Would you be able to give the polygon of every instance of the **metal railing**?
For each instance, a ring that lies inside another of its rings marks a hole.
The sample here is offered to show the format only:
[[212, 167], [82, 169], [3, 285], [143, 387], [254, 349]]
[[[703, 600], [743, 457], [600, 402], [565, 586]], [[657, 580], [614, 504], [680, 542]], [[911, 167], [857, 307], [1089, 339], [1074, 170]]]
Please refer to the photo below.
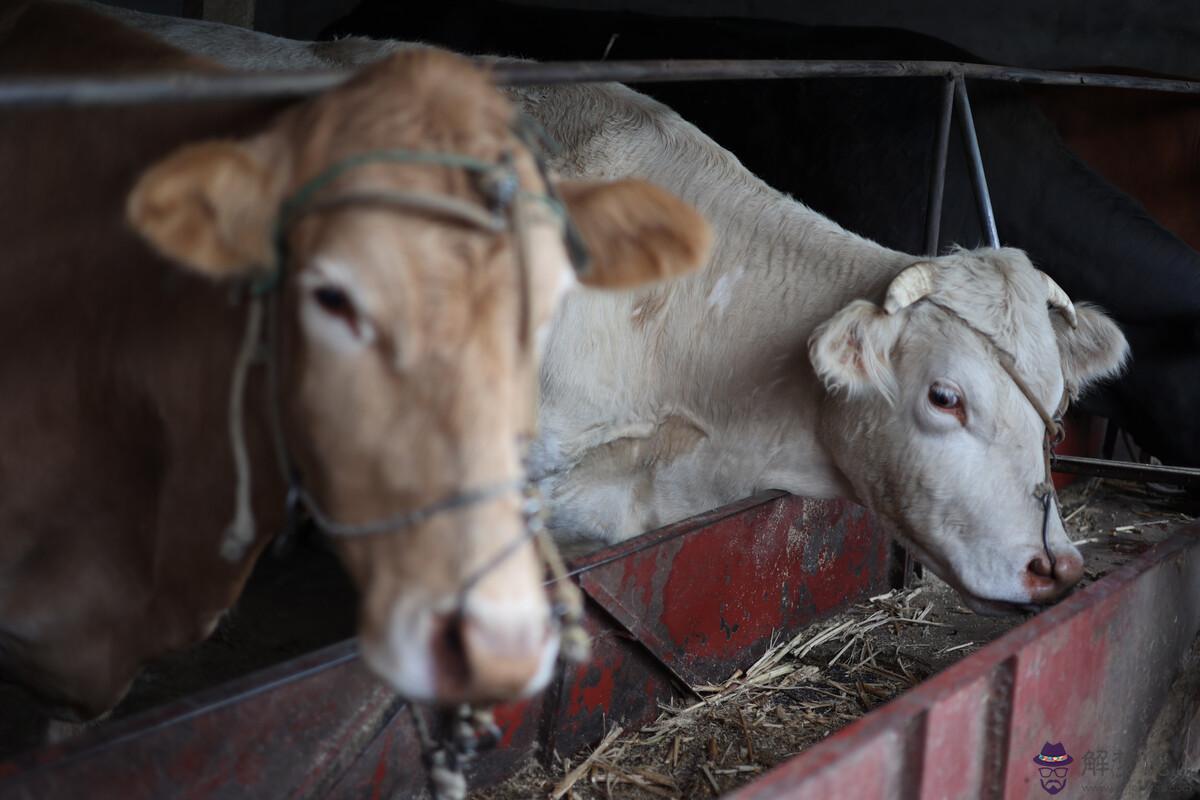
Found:
[[[525, 62], [479, 58], [479, 64], [490, 67], [498, 84], [513, 86], [612, 81], [627, 83], [735, 80], [770, 80], [812, 78], [876, 78], [935, 77], [1051, 85], [1120, 88], [1191, 94], [1200, 94], [1200, 82], [1195, 81], [1032, 69], [943, 61], [843, 60], [682, 60], [581, 62]], [[355, 73], [351, 70], [285, 73], [248, 73], [208, 74], [170, 73], [120, 78], [24, 79], [0, 81], [0, 106], [93, 105], [200, 101], [307, 96], [337, 86]]]

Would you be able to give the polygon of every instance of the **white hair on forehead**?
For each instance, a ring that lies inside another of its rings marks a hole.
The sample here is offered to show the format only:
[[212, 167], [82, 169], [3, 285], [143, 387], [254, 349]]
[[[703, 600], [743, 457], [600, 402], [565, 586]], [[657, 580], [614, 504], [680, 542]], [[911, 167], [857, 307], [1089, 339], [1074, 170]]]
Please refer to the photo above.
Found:
[[1016, 368], [1026, 371], [1030, 380], [1042, 375], [1052, 381], [1059, 371], [1059, 358], [1050, 317], [1053, 312], [1047, 305], [1047, 288], [1044, 277], [1032, 264], [1024, 252], [1013, 248], [968, 250], [957, 248], [944, 258], [942, 268], [936, 271], [934, 299], [952, 309], [1013, 357]]

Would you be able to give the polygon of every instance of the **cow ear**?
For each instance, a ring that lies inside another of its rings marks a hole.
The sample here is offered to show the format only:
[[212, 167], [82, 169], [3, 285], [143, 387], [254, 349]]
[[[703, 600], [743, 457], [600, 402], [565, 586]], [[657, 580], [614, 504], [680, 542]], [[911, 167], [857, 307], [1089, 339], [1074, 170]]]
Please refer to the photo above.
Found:
[[626, 288], [664, 279], [691, 271], [701, 266], [707, 258], [712, 238], [711, 228], [698, 211], [663, 189], [642, 180], [626, 179], [614, 182], [561, 181], [556, 185], [572, 221], [580, 233], [590, 256], [588, 267], [576, 276], [583, 285], [600, 288]]
[[1072, 397], [1076, 397], [1090, 384], [1118, 374], [1124, 366], [1129, 354], [1129, 345], [1122, 331], [1101, 309], [1089, 303], [1082, 302], [1074, 304], [1078, 323], [1073, 329], [1059, 314], [1051, 314], [1061, 356], [1064, 378]]
[[875, 304], [865, 300], [855, 300], [816, 329], [809, 340], [809, 356], [818, 376], [830, 391], [842, 390], [853, 396], [877, 390], [890, 404], [894, 402], [898, 391], [890, 354], [898, 339], [902, 325], [902, 315], [891, 315]]
[[269, 166], [262, 140], [248, 142], [216, 141], [183, 147], [153, 166], [139, 178], [127, 202], [127, 217], [132, 227], [164, 255], [210, 277], [220, 279], [238, 276], [256, 268], [268, 268], [272, 260], [272, 228], [282, 194], [284, 177]]

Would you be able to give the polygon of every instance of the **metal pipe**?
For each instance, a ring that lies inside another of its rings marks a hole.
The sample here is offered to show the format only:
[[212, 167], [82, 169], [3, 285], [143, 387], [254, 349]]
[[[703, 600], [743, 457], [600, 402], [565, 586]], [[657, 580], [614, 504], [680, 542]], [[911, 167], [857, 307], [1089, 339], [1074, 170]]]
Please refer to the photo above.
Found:
[[925, 253], [931, 256], [936, 256], [938, 252], [949, 138], [952, 114], [955, 98], [955, 80], [944, 80], [942, 101], [935, 142], [933, 167], [929, 189], [926, 222]]
[[[581, 62], [518, 62], [479, 58], [477, 63], [490, 68], [498, 84], [517, 85], [617, 81], [625, 83], [830, 77], [881, 78], [914, 77], [964, 77], [970, 79], [1071, 86], [1092, 86], [1200, 94], [1200, 82], [1138, 77], [1050, 71], [942, 61], [744, 60], [680, 60]], [[78, 106], [304, 96], [325, 90], [344, 82], [353, 70], [315, 72], [206, 74], [170, 73], [129, 78], [90, 78], [68, 79], [27, 78], [0, 81], [0, 105], [29, 107], [59, 105]]]
[[499, 83], [510, 85], [610, 81], [630, 83], [706, 80], [775, 79], [821, 77], [948, 77], [1050, 85], [1111, 87], [1184, 93], [1200, 93], [1200, 82], [1168, 79], [1031, 69], [970, 63], [938, 61], [845, 60], [698, 59], [683, 60], [649, 60], [590, 62], [494, 62], [493, 71]]
[[981, 224], [989, 246], [995, 248], [1000, 246], [997, 229], [971, 109], [964, 78], [959, 77], [954, 82], [960, 121], [961, 132], [967, 153], [971, 177]]
[[1200, 469], [1184, 467], [1143, 464], [1139, 463], [1057, 455], [1052, 453], [1052, 470], [1056, 472], [1141, 482], [1165, 483], [1182, 486], [1200, 486]]
[[312, 95], [332, 88], [352, 77], [354, 71], [344, 70], [333, 72], [194, 74], [190, 73], [166, 73], [119, 79], [94, 78], [62, 79], [37, 78], [0, 81], [0, 107], [36, 107], [59, 106], [73, 107], [300, 97]]

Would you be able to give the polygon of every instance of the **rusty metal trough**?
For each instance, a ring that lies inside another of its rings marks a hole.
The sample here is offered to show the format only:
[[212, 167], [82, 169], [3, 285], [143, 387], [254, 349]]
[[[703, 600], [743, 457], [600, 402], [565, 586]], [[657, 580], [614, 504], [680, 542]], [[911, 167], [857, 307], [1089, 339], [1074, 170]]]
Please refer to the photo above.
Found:
[[[1195, 528], [1172, 537], [1100, 581], [733, 794], [739, 798], [907, 797], [1024, 797], [1039, 788], [1032, 758], [1045, 741], [1065, 741], [1072, 750], [1137, 751], [1185, 654], [1200, 627], [1200, 539]], [[596, 553], [576, 566], [577, 578], [589, 597], [587, 625], [596, 642], [594, 661], [560, 676], [542, 696], [498, 710], [504, 739], [476, 763], [471, 778], [477, 786], [501, 779], [538, 751], [572, 753], [595, 742], [612, 720], [633, 726], [656, 717], [659, 703], [685, 696], [683, 685], [714, 681], [761, 655], [774, 632], [791, 632], [888, 586], [892, 561], [886, 538], [868, 512], [849, 503], [808, 500], [769, 492]], [[98, 729], [82, 738], [0, 763], [0, 796], [8, 798], [87, 797], [407, 797], [422, 793], [426, 779], [411, 718], [400, 702], [360, 665], [352, 642], [344, 642], [191, 698]], [[1113, 789], [1087, 796], [1116, 796], [1133, 766], [1128, 759], [1105, 777]]]

